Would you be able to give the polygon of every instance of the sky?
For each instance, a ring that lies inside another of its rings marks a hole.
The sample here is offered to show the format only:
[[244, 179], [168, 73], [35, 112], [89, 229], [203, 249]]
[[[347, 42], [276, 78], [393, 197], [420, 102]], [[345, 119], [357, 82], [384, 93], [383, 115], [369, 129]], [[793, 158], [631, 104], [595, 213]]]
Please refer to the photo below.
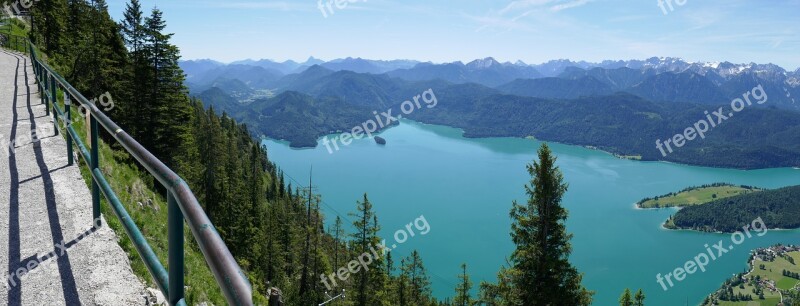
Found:
[[[304, 61], [310, 56], [327, 60], [349, 57], [358, 57], [377, 60], [408, 59], [440, 63], [492, 57], [502, 62], [521, 60], [532, 65], [555, 59], [585, 60], [589, 61], [641, 59], [652, 57], [679, 57], [692, 62], [774, 63], [788, 70], [800, 68], [800, 0], [469, 0], [338, 0], [312, 0], [273, 1], [269, 0], [140, 0], [147, 13], [156, 6], [163, 11], [168, 24], [167, 32], [174, 33], [173, 41], [181, 50], [183, 59], [212, 59], [224, 62], [246, 59], [263, 59]], [[109, 0], [109, 9], [113, 18], [120, 21], [127, 1]]]

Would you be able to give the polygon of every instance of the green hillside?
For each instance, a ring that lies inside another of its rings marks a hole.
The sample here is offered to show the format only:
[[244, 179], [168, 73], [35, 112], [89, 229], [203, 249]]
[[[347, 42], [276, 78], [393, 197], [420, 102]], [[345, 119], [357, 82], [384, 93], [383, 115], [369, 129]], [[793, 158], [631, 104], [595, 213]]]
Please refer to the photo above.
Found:
[[690, 206], [704, 204], [718, 199], [722, 199], [738, 195], [754, 192], [761, 191], [761, 189], [748, 186], [738, 186], [730, 184], [719, 183], [715, 184], [687, 188], [677, 193], [670, 193], [652, 198], [647, 198], [637, 202], [637, 206], [641, 208], [655, 208], [678, 207]]

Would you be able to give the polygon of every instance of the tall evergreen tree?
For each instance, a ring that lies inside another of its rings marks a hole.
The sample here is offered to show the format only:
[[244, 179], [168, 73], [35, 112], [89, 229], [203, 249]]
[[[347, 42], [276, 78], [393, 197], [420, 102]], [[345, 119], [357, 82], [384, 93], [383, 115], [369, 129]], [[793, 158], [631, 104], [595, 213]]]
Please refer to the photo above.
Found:
[[562, 197], [567, 190], [567, 185], [560, 170], [555, 164], [556, 159], [544, 143], [538, 152], [539, 161], [527, 166], [527, 170], [532, 177], [530, 184], [525, 186], [526, 192], [529, 196], [527, 203], [521, 204], [514, 201], [510, 215], [512, 219], [512, 239], [517, 249], [512, 253], [511, 261], [516, 272], [512, 280], [515, 287], [519, 289], [521, 304], [530, 306], [549, 305], [590, 305], [592, 293], [581, 286], [582, 275], [570, 264], [569, 259], [572, 249], [570, 242], [572, 235], [567, 233], [564, 223], [568, 215], [567, 210], [561, 206]]
[[431, 294], [430, 284], [430, 280], [419, 253], [416, 249], [405, 260], [406, 264], [403, 268], [403, 272], [408, 280], [410, 294], [408, 298], [410, 305], [425, 305], [429, 303], [429, 298]]
[[342, 244], [341, 240], [344, 235], [344, 231], [342, 227], [342, 221], [340, 216], [337, 216], [334, 223], [333, 231], [332, 235], [334, 238], [334, 243], [333, 247], [334, 251], [333, 254], [334, 258], [333, 265], [335, 267], [339, 267], [339, 259], [340, 249], [339, 249]]
[[636, 293], [634, 299], [634, 306], [644, 306], [645, 295], [644, 294], [642, 289], [640, 287]]
[[621, 296], [619, 300], [620, 306], [633, 306], [633, 303], [630, 289], [626, 288]]
[[[378, 236], [379, 227], [376, 222], [376, 218], [373, 207], [366, 194], [364, 194], [363, 200], [358, 202], [356, 214], [351, 214], [354, 218], [353, 225], [355, 232], [351, 235], [353, 247], [352, 253], [358, 256], [367, 253], [372, 253], [371, 249], [375, 246], [379, 244], [380, 240]], [[374, 258], [370, 266], [370, 270], [357, 272], [358, 274], [350, 277], [355, 277], [356, 286], [354, 294], [355, 305], [364, 306], [380, 305], [382, 302], [377, 294], [375, 294], [383, 291], [382, 283], [374, 282], [377, 278], [374, 270], [383, 271], [374, 267], [382, 266], [381, 260]]]
[[456, 291], [456, 295], [453, 301], [453, 306], [469, 306], [473, 303], [470, 295], [470, 291], [472, 287], [472, 283], [468, 274], [466, 270], [467, 267], [465, 263], [461, 264], [462, 273], [458, 275], [460, 282], [454, 291]]
[[[169, 42], [173, 34], [163, 34], [166, 24], [159, 9], [154, 8], [150, 17], [145, 19], [145, 52], [151, 65], [151, 92], [148, 98], [152, 106], [148, 108], [147, 116], [151, 118], [153, 142], [148, 145], [152, 152], [169, 166], [174, 167], [186, 180], [193, 181], [199, 176], [198, 169], [191, 167], [199, 155], [192, 133], [191, 126], [193, 112], [189, 104], [188, 93], [184, 85], [185, 76], [178, 64], [180, 57], [178, 48]], [[230, 125], [236, 125], [230, 120]]]
[[[33, 21], [32, 37], [34, 42], [40, 44], [44, 51], [50, 54], [63, 54], [64, 36], [61, 34], [65, 32], [68, 13], [66, 0], [38, 0], [30, 6], [31, 18]], [[60, 57], [55, 57], [62, 60], [66, 57]]]
[[406, 265], [405, 258], [401, 258], [400, 266], [401, 268], [401, 272], [398, 278], [398, 287], [397, 285], [398, 294], [397, 292], [399, 306], [403, 306], [408, 305], [408, 296], [407, 292], [408, 278], [404, 270]]
[[144, 14], [139, 0], [131, 0], [126, 6], [120, 25], [125, 44], [128, 48], [130, 61], [127, 71], [128, 77], [125, 85], [129, 88], [128, 102], [122, 110], [127, 121], [120, 122], [128, 132], [141, 143], [147, 145], [152, 143], [152, 134], [150, 130], [152, 126], [151, 118], [147, 114], [151, 112], [147, 93], [151, 92], [148, 87], [150, 83], [148, 76], [151, 68], [144, 50], [146, 35], [146, 30], [144, 24]]

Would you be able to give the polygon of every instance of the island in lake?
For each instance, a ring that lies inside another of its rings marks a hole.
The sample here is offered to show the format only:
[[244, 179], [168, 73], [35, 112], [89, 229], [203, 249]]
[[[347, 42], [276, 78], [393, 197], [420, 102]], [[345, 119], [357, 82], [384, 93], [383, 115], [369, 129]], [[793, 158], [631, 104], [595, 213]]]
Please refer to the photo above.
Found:
[[374, 139], [375, 140], [377, 144], [381, 145], [385, 145], [386, 144], [386, 140], [383, 138], [379, 136], [375, 136]]
[[765, 190], [747, 186], [739, 186], [718, 183], [704, 186], [687, 188], [682, 191], [640, 201], [637, 206], [643, 208], [679, 207], [681, 208], [664, 223], [664, 227], [670, 229], [687, 229], [708, 232], [720, 232], [731, 233], [740, 230], [743, 225], [750, 224], [753, 220], [761, 218], [769, 229], [795, 229], [800, 228], [800, 186], [794, 186], [771, 190]]

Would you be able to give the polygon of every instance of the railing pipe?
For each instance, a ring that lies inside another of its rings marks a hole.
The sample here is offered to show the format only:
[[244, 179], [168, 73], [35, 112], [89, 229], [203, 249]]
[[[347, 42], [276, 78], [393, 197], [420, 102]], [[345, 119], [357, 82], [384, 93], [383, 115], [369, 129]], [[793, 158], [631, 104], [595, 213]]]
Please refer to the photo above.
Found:
[[55, 78], [51, 77], [50, 80], [50, 96], [52, 101], [51, 102], [53, 109], [54, 121], [53, 119], [54, 132], [56, 136], [59, 135], [58, 120], [59, 113], [56, 111], [57, 105], [57, 87]]
[[[99, 147], [98, 136], [99, 132], [98, 128], [98, 124], [95, 116], [90, 116], [90, 137], [91, 141], [90, 145], [91, 159], [91, 167], [92, 171], [99, 170]], [[92, 180], [92, 198], [93, 216], [94, 220], [99, 220], [101, 214], [100, 207], [100, 189], [97, 180]], [[100, 226], [100, 224], [95, 224], [95, 226]]]
[[169, 253], [168, 257], [169, 277], [169, 302], [173, 305], [177, 304], [184, 299], [184, 229], [184, 219], [177, 201], [172, 192], [168, 192], [168, 235]]
[[[71, 101], [69, 93], [64, 92], [65, 117], [66, 119], [65, 129], [67, 128], [71, 128], [72, 123], [71, 106]], [[67, 141], [68, 166], [72, 166], [74, 163], [73, 150], [72, 145], [73, 147], [73, 140], [71, 136], [66, 137]]]

